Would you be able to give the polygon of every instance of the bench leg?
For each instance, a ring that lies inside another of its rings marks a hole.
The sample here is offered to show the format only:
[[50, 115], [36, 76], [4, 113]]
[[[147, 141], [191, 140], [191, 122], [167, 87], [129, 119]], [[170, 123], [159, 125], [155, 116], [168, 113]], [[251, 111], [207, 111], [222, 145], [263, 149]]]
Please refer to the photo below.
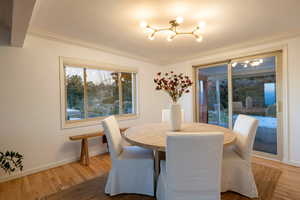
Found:
[[81, 152], [81, 156], [80, 160], [83, 165], [89, 165], [89, 157], [88, 144], [88, 140], [86, 139], [82, 139]]
[[86, 165], [89, 165], [89, 155], [88, 144], [88, 140], [86, 139], [84, 139], [85, 143], [85, 150], [86, 156], [85, 157], [86, 161]]
[[81, 145], [81, 153], [80, 160], [81, 164], [84, 164], [84, 154], [85, 156], [84, 147], [84, 142], [82, 138]]

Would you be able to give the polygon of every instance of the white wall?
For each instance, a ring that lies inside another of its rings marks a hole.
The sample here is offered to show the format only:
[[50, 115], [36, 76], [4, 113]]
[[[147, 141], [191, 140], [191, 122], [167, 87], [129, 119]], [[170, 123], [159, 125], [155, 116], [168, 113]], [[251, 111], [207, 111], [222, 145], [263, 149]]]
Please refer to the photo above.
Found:
[[287, 125], [289, 128], [289, 161], [296, 164], [300, 165], [300, 120], [299, 116], [300, 110], [300, 38], [296, 39], [288, 41], [288, 78], [288, 103], [289, 109], [288, 107], [289, 112]]
[[[283, 116], [284, 127], [283, 128], [283, 140], [284, 145], [283, 160], [284, 162], [300, 166], [300, 122], [299, 118], [300, 108], [300, 52], [300, 37], [296, 38], [263, 45], [258, 45], [248, 48], [241, 48], [233, 50], [231, 49], [226, 50], [222, 53], [218, 53], [185, 62], [175, 64], [167, 66], [166, 71], [173, 70], [179, 72], [183, 72], [191, 76], [193, 75], [192, 65], [212, 63], [217, 61], [221, 61], [226, 59], [248, 55], [254, 55], [258, 53], [267, 52], [277, 49], [284, 49], [283, 87], [284, 89], [283, 93], [284, 97], [283, 108], [284, 111]], [[181, 100], [181, 104], [185, 111], [187, 121], [193, 121], [193, 98], [191, 93], [184, 96]]]
[[[144, 122], [153, 122], [160, 121], [161, 109], [164, 103], [162, 94], [158, 94], [154, 89], [153, 78], [156, 72], [160, 70], [160, 67], [142, 62], [86, 48], [55, 41], [48, 40], [38, 37], [29, 35], [26, 40], [24, 48], [17, 48], [0, 46], [0, 138], [0, 150], [14, 150], [24, 154], [24, 170], [23, 174], [26, 174], [73, 160], [79, 156], [80, 148], [79, 142], [70, 142], [68, 137], [72, 135], [96, 131], [100, 129], [100, 125], [87, 127], [68, 129], [61, 129], [60, 113], [59, 56], [78, 58], [88, 60], [138, 68], [139, 78], [140, 117], [138, 119], [125, 121], [120, 122], [122, 127], [128, 126]], [[102, 145], [100, 139], [95, 139], [90, 141], [89, 149], [91, 154], [93, 154], [106, 151], [105, 145]], [[0, 174], [0, 181], [7, 178]]]

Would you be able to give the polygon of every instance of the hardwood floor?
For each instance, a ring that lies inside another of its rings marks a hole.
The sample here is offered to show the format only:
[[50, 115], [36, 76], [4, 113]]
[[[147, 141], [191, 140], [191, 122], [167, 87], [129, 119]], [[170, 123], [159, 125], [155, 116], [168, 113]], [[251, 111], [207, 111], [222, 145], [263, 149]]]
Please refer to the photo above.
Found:
[[[51, 169], [27, 176], [0, 184], [0, 200], [31, 200], [38, 199], [41, 197], [67, 188], [100, 175], [109, 171], [111, 166], [111, 162], [108, 153], [103, 155], [97, 156], [91, 158], [89, 167], [84, 166], [77, 162], [72, 163]], [[253, 162], [277, 168], [281, 170], [282, 174], [275, 189], [273, 199], [276, 200], [300, 200], [300, 168], [285, 165], [277, 162], [265, 160], [260, 158], [254, 158]]]

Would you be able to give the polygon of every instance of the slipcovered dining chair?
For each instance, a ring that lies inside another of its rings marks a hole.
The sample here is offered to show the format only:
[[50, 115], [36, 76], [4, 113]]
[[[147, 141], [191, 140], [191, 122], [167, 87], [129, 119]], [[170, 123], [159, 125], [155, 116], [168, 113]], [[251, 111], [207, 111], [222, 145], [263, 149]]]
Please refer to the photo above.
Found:
[[[162, 112], [162, 122], [170, 122], [170, 118], [171, 110], [169, 109], [163, 109]], [[181, 113], [181, 118], [182, 122], [186, 121], [184, 119], [184, 111], [182, 108]]]
[[117, 122], [114, 116], [112, 116], [107, 118], [102, 121], [103, 128], [108, 141], [109, 151], [111, 157], [112, 163], [112, 169], [110, 170], [105, 189], [105, 193], [111, 195], [111, 196], [123, 193], [133, 193], [154, 196], [154, 170], [153, 151], [145, 149], [135, 146], [123, 146], [119, 127]]
[[236, 121], [234, 126], [234, 130], [237, 135], [237, 140], [234, 146], [224, 149], [223, 155], [222, 174], [222, 192], [233, 191], [239, 193], [248, 197], [253, 198], [258, 197], [257, 189], [252, 171], [251, 162], [252, 150], [257, 128], [258, 126], [258, 122], [255, 118], [244, 115], [239, 115]]
[[161, 170], [157, 186], [157, 200], [220, 200], [221, 188], [221, 170], [223, 146], [224, 134], [222, 133], [169, 133], [167, 137], [166, 160], [161, 162]]

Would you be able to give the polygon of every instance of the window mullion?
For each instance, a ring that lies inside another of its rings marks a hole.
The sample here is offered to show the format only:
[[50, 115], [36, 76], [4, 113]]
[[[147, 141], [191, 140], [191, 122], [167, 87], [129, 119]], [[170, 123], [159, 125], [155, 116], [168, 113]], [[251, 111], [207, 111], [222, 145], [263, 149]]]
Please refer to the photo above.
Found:
[[136, 74], [134, 73], [131, 74], [132, 80], [132, 106], [133, 110], [132, 113], [136, 113], [137, 111], [136, 92], [137, 88], [136, 79]]
[[123, 100], [122, 83], [121, 76], [121, 72], [118, 72], [118, 83], [119, 99], [119, 114], [123, 114], [123, 103], [122, 105]]
[[232, 62], [230, 61], [227, 66], [228, 68], [228, 118], [229, 128], [232, 129], [233, 127], [233, 99], [232, 82]]
[[65, 111], [64, 109], [65, 113], [65, 119], [66, 121], [69, 120], [68, 117], [68, 111], [67, 113], [68, 107], [68, 94], [67, 87], [67, 83], [66, 76], [67, 78], [66, 72], [66, 68], [63, 64], [64, 81], [63, 84], [64, 82], [64, 94], [65, 96], [64, 101]]
[[88, 101], [87, 86], [87, 77], [86, 68], [84, 68], [84, 118], [87, 119], [88, 117]]

